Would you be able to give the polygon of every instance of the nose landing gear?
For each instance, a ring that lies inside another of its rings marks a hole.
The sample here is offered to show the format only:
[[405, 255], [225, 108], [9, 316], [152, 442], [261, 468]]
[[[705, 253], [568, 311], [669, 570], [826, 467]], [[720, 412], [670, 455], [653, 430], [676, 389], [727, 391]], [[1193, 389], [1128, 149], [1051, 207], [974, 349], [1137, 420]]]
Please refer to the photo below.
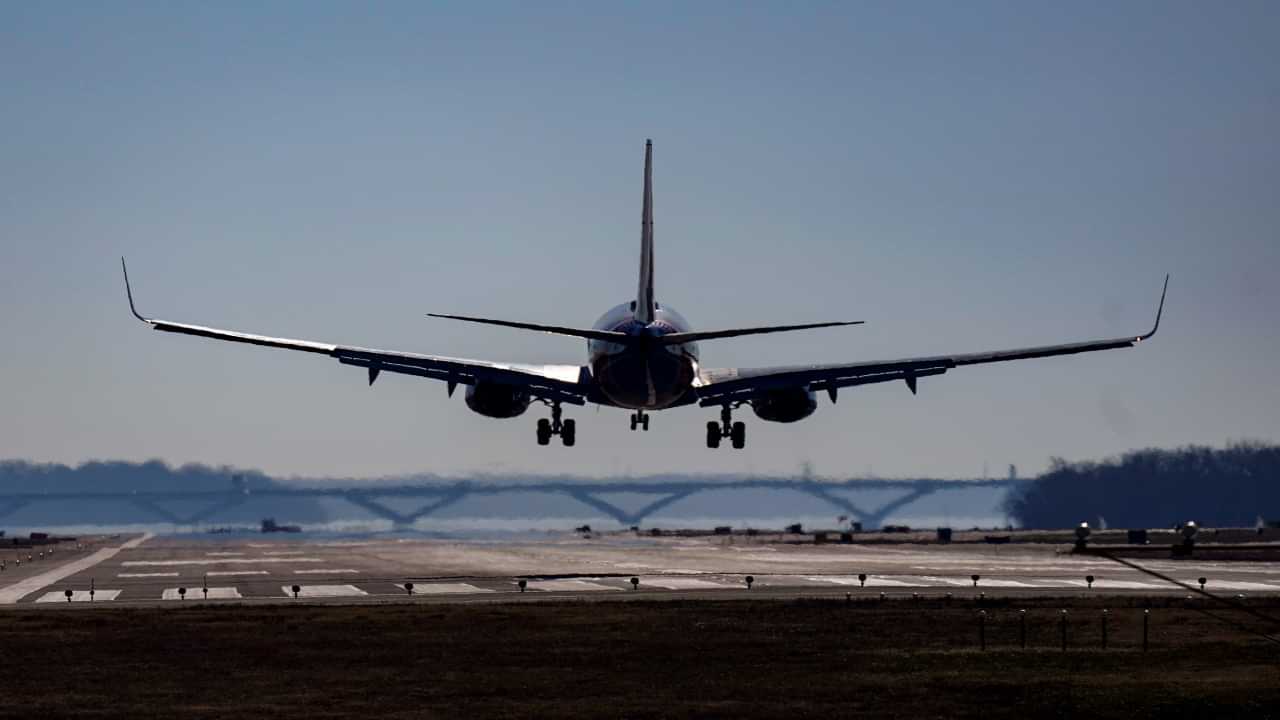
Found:
[[542, 446], [549, 445], [553, 436], [560, 436], [563, 446], [570, 447], [575, 446], [576, 438], [576, 422], [572, 419], [562, 419], [561, 403], [557, 402], [551, 402], [552, 414], [551, 419], [543, 418], [538, 420], [536, 433], [537, 443]]
[[649, 428], [649, 416], [644, 410], [638, 409], [630, 416], [630, 430], [635, 431], [638, 427], [647, 432]]
[[706, 427], [706, 443], [708, 448], [719, 448], [722, 438], [729, 438], [734, 449], [742, 449], [745, 445], [745, 424], [741, 421], [733, 422], [731, 417], [732, 409], [728, 404], [722, 407], [720, 422], [708, 421]]

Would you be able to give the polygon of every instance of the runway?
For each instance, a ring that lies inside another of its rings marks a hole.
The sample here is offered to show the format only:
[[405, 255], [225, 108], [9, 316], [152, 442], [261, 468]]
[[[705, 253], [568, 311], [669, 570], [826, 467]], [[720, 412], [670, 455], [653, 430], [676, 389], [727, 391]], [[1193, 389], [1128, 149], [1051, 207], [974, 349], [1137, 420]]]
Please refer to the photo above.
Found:
[[[330, 538], [300, 535], [134, 536], [88, 539], [80, 549], [64, 544], [46, 558], [27, 560], [28, 551], [0, 550], [0, 609], [37, 605], [43, 608], [190, 603], [309, 603], [498, 602], [572, 598], [615, 600], [756, 596], [799, 597], [853, 594], [991, 596], [1117, 594], [1183, 595], [1187, 589], [1100, 558], [1072, 556], [1062, 545], [857, 545], [784, 544], [743, 536], [680, 538], [617, 533], [584, 537], [566, 532], [501, 540], [451, 540], [396, 536]], [[1153, 559], [1140, 564], [1196, 588], [1202, 576], [1209, 591], [1233, 595], [1280, 595], [1280, 563]]]

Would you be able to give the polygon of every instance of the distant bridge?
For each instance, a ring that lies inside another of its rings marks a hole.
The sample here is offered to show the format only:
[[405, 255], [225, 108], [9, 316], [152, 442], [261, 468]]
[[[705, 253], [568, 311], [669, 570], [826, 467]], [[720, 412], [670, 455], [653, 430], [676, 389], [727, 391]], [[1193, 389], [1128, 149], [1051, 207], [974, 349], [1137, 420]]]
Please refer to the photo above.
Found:
[[[731, 490], [758, 490], [791, 491], [819, 499], [870, 529], [880, 527], [890, 515], [922, 498], [939, 492], [979, 487], [1008, 488], [1026, 481], [1011, 479], [953, 480], [923, 479], [916, 480], [858, 479], [839, 481], [759, 478], [736, 480], [680, 481], [631, 481], [600, 483], [556, 481], [517, 483], [463, 481], [454, 483], [332, 488], [318, 487], [275, 487], [258, 489], [238, 486], [222, 491], [176, 492], [161, 491], [33, 493], [0, 494], [0, 519], [34, 503], [104, 501], [129, 503], [157, 520], [178, 525], [192, 525], [211, 521], [220, 513], [246, 504], [256, 498], [339, 499], [403, 528], [467, 498], [515, 493], [539, 493], [563, 495], [604, 514], [625, 526], [641, 525], [646, 518], [679, 501], [704, 492]], [[864, 507], [841, 494], [861, 490], [901, 490], [901, 495], [876, 507]], [[647, 496], [652, 499], [635, 510], [627, 510], [606, 498], [619, 493]], [[386, 505], [390, 501], [417, 501], [416, 507], [407, 511]], [[180, 512], [165, 506], [177, 503], [201, 505], [197, 511]]]

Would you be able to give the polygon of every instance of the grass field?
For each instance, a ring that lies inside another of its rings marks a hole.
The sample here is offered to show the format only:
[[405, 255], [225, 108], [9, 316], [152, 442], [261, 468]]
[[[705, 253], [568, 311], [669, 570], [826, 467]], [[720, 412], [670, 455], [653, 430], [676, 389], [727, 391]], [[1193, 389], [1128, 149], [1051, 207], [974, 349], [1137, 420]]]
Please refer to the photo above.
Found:
[[[1141, 650], [1143, 600], [1076, 600], [1068, 606], [1068, 652], [1060, 650], [1060, 601], [986, 602], [986, 651], [979, 649], [978, 609], [973, 601], [775, 601], [561, 602], [466, 605], [313, 606], [187, 606], [152, 609], [72, 608], [0, 612], [0, 717], [464, 717], [923, 717], [1280, 718], [1280, 647], [1173, 601], [1151, 609], [1149, 652]], [[1101, 650], [1101, 608], [1110, 606], [1107, 650]], [[1019, 608], [1027, 609], [1028, 650], [1021, 650]], [[1213, 611], [1258, 626], [1261, 622], [1231, 610]], [[1278, 607], [1258, 607], [1273, 616]]]

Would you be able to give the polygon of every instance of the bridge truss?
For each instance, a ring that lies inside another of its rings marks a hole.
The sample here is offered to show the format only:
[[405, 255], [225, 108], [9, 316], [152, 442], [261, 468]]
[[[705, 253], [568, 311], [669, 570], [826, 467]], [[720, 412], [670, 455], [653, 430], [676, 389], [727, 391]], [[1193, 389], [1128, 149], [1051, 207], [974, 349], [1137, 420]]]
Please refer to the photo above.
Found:
[[[177, 525], [193, 525], [213, 521], [218, 514], [258, 499], [338, 499], [403, 528], [470, 497], [523, 493], [542, 493], [568, 497], [617, 521], [621, 526], [637, 526], [656, 513], [680, 501], [700, 493], [731, 490], [758, 490], [789, 491], [817, 498], [868, 529], [879, 528], [889, 516], [934, 493], [978, 488], [1009, 488], [1023, 481], [1008, 479], [952, 480], [927, 479], [907, 480], [875, 479], [831, 480], [754, 478], [737, 480], [679, 481], [631, 481], [600, 483], [560, 481], [530, 482], [473, 482], [357, 487], [285, 487], [251, 488], [239, 486], [227, 491], [173, 492], [100, 492], [22, 493], [0, 495], [0, 519], [35, 503], [104, 501], [130, 503], [151, 518]], [[847, 494], [868, 490], [898, 490], [902, 494], [873, 508], [853, 501]], [[618, 494], [638, 495], [649, 500], [635, 509], [627, 510], [607, 497]], [[174, 510], [175, 503], [199, 509]]]

